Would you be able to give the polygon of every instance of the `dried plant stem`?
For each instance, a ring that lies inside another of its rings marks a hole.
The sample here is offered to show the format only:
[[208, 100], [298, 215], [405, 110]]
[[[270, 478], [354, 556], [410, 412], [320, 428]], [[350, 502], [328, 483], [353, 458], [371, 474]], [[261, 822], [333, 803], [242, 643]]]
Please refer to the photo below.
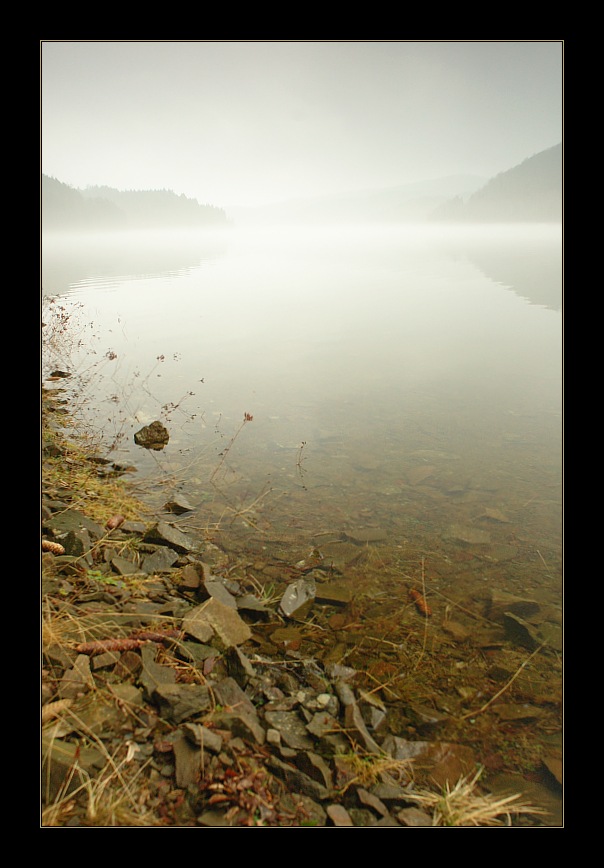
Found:
[[246, 423], [253, 420], [253, 416], [245, 411], [243, 421], [231, 439], [227, 447], [223, 450], [220, 462], [214, 470], [210, 478], [210, 483], [212, 481], [221, 468], [227, 456], [235, 441], [241, 432]]
[[[424, 616], [424, 626], [422, 648], [419, 656], [413, 668], [417, 669], [424, 655], [426, 648], [428, 632], [429, 616], [429, 611], [427, 607]], [[422, 596], [425, 600], [426, 593], [425, 580], [425, 560], [422, 556], [421, 565]]]
[[476, 716], [482, 713], [505, 692], [518, 677], [522, 671], [528, 664], [542, 649], [546, 643], [544, 642], [530, 654], [528, 658], [522, 663], [514, 674], [498, 692], [478, 710], [470, 711], [463, 715], [460, 719], [464, 720], [468, 718]]

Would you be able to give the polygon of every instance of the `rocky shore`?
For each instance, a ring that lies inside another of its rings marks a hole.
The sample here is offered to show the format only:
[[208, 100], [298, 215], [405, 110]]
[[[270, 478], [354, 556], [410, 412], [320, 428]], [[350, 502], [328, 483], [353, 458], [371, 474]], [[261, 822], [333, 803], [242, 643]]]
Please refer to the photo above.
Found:
[[[552, 811], [526, 801], [523, 791], [479, 780], [483, 759], [467, 739], [440, 738], [440, 726], [448, 717], [432, 705], [413, 704], [413, 719], [402, 716], [394, 679], [370, 680], [342, 654], [304, 640], [317, 631], [344, 627], [353, 601], [341, 573], [325, 567], [317, 551], [295, 564], [253, 564], [224, 552], [217, 541], [188, 533], [181, 525], [191, 506], [179, 497], [166, 502], [161, 516], [135, 515], [135, 502], [115, 514], [91, 486], [125, 486], [124, 470], [87, 451], [76, 451], [64, 435], [56, 393], [43, 394], [42, 515], [42, 824], [46, 826], [343, 827], [408, 827], [442, 825], [552, 825]], [[523, 655], [537, 652], [539, 637], [530, 634], [530, 623], [506, 605], [517, 630], [525, 629]], [[555, 757], [544, 771], [554, 792], [559, 785]], [[88, 484], [69, 482], [74, 464], [83, 468]], [[258, 575], [280, 575], [280, 582], [259, 581]], [[309, 611], [321, 612], [312, 629], [308, 627]]]

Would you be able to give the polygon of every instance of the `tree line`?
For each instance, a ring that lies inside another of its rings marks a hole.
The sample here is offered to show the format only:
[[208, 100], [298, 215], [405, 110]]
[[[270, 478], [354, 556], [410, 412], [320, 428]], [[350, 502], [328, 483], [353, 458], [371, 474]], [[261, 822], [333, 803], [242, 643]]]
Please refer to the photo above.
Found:
[[227, 224], [227, 217], [224, 209], [208, 204], [201, 205], [198, 201], [165, 189], [140, 191], [134, 190], [121, 191], [105, 186], [91, 186], [84, 189], [76, 189], [50, 176], [42, 175], [41, 196], [42, 229], [111, 229], [182, 226], [213, 226]]

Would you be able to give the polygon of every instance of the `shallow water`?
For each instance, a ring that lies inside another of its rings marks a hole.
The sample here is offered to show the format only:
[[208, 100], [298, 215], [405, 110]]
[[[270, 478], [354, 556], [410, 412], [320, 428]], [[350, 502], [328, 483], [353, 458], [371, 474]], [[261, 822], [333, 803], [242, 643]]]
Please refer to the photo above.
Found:
[[[285, 533], [303, 547], [314, 533], [370, 526], [383, 531], [387, 542], [399, 545], [411, 539], [418, 548], [479, 545], [481, 551], [548, 564], [547, 575], [531, 579], [559, 601], [561, 548], [561, 251], [559, 226], [436, 227], [375, 227], [236, 230], [200, 234], [136, 233], [91, 237], [48, 236], [43, 244], [43, 284], [46, 295], [60, 295], [79, 340], [66, 363], [78, 368], [83, 413], [102, 421], [106, 438], [115, 444], [114, 458], [139, 467], [139, 478], [163, 479], [157, 498], [170, 486], [200, 506], [200, 523], [215, 524], [227, 509], [231, 534], [255, 526], [276, 536]], [[160, 454], [134, 446], [133, 432], [157, 417], [169, 427], [170, 443]], [[47, 353], [43, 361], [47, 368], [61, 361]], [[240, 429], [245, 412], [254, 417]]]
[[[223, 573], [276, 591], [310, 563], [329, 567], [323, 578], [343, 582], [352, 600], [337, 620], [328, 607], [316, 607], [299, 634], [305, 653], [350, 664], [365, 673], [367, 690], [386, 682], [382, 695], [402, 705], [401, 732], [421, 738], [413, 723], [417, 703], [449, 715], [441, 737], [471, 745], [490, 772], [547, 768], [540, 760], [561, 757], [562, 543], [562, 307], [560, 227], [549, 226], [427, 227], [375, 226], [82, 236], [46, 236], [43, 243], [43, 377], [58, 367], [74, 374], [59, 384], [68, 390], [80, 420], [101, 436], [113, 461], [138, 468], [131, 478], [139, 494], [156, 510], [181, 493], [195, 508], [172, 521], [225, 554]], [[504, 635], [488, 604], [503, 592], [529, 602], [546, 645], [537, 651]], [[134, 432], [157, 418], [169, 428], [169, 445], [156, 453], [134, 445]], [[433, 613], [429, 628], [407, 597], [412, 586], [424, 592]], [[488, 704], [503, 689], [504, 700], [528, 711], [528, 719], [509, 721], [509, 707]]]

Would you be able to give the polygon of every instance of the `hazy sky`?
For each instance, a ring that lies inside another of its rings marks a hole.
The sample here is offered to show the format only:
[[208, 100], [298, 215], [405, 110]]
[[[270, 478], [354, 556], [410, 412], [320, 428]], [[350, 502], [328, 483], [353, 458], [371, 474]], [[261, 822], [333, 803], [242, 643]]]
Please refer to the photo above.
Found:
[[455, 174], [474, 174], [490, 177], [562, 141], [562, 41], [41, 41], [42, 172], [75, 187], [104, 184], [121, 189], [168, 189], [219, 207], [261, 204], [293, 198], [389, 186]]

